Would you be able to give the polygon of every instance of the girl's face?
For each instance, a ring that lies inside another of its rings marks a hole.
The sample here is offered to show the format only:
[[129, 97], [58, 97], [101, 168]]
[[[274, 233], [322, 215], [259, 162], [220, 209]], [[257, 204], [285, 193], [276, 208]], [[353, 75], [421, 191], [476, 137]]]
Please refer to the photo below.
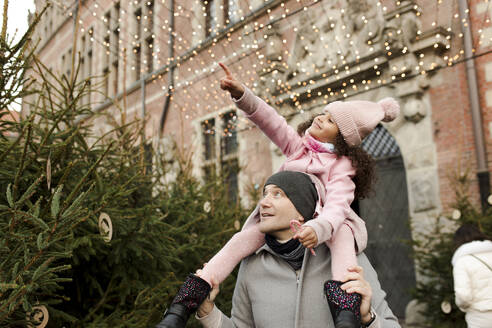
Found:
[[316, 139], [321, 142], [328, 143], [334, 143], [337, 135], [338, 135], [339, 131], [338, 127], [332, 119], [330, 113], [327, 113], [316, 116], [308, 130], [309, 134]]

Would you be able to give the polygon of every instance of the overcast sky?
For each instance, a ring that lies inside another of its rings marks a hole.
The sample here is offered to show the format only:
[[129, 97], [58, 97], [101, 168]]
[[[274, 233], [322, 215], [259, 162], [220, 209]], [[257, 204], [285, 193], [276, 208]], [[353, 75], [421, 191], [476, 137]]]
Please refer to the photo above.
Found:
[[[18, 40], [24, 33], [28, 27], [28, 20], [27, 22], [28, 11], [29, 9], [33, 13], [35, 9], [34, 0], [9, 0], [7, 27], [7, 32], [9, 36], [9, 40], [15, 35], [15, 39]], [[0, 21], [1, 19], [0, 32], [3, 25], [3, 10], [4, 0], [0, 0]], [[9, 109], [20, 111], [20, 104], [12, 103]]]
[[[16, 39], [23, 35], [23, 34], [27, 29], [28, 25], [27, 20], [28, 10], [34, 11], [35, 9], [34, 0], [9, 0], [8, 17], [7, 23], [8, 25], [8, 33], [11, 38], [18, 29]], [[3, 8], [4, 0], [0, 0], [0, 13], [1, 21], [3, 26]]]

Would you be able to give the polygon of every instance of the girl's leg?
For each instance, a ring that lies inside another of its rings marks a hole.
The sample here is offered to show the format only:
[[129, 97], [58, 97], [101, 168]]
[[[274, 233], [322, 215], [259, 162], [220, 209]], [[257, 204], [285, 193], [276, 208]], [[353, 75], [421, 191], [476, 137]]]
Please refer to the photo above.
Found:
[[201, 278], [191, 273], [187, 278], [177, 293], [170, 306], [166, 311], [162, 320], [155, 328], [185, 328], [188, 319], [191, 314], [195, 312], [210, 292], [212, 284], [211, 280], [214, 276], [217, 283], [221, 283], [231, 273], [234, 268], [242, 259], [251, 254], [264, 244], [264, 234], [259, 231], [257, 224], [254, 224], [244, 230], [235, 234], [227, 243], [207, 264], [202, 271]]
[[348, 268], [357, 264], [355, 249], [355, 244], [353, 234], [351, 229], [347, 224], [342, 224], [341, 226], [332, 238], [327, 244], [330, 249], [331, 257], [332, 279], [325, 282], [324, 287], [324, 291], [327, 297], [329, 307], [335, 323], [335, 327], [360, 327], [360, 312], [361, 296], [356, 293], [349, 294], [341, 289], [342, 281], [348, 272]]
[[357, 265], [355, 246], [354, 237], [351, 228], [347, 224], [343, 224], [327, 244], [330, 249], [331, 255], [331, 259], [332, 279], [340, 281], [349, 273], [348, 268]]
[[242, 259], [250, 255], [263, 245], [265, 241], [264, 234], [258, 230], [258, 225], [254, 224], [246, 229], [235, 234], [227, 243], [205, 266], [201, 275], [201, 278], [208, 282], [211, 286], [211, 280], [214, 276], [217, 283], [222, 283], [225, 279], [233, 270]]

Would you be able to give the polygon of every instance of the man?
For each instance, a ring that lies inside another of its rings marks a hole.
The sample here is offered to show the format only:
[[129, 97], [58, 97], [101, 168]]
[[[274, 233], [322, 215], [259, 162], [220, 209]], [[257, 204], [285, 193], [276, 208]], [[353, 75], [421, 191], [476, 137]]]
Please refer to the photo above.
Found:
[[[253, 255], [243, 260], [240, 267], [233, 298], [231, 318], [227, 317], [214, 305], [213, 301], [218, 292], [218, 286], [214, 286], [209, 298], [202, 303], [197, 312], [197, 318], [205, 328], [253, 327], [284, 328], [318, 328], [335, 327], [330, 310], [339, 311], [340, 304], [334, 304], [335, 294], [323, 290], [324, 283], [331, 277], [329, 249], [323, 244], [317, 247], [315, 256], [305, 249], [290, 229], [290, 220], [295, 219], [302, 223], [313, 215], [318, 197], [314, 182], [316, 178], [300, 172], [282, 171], [271, 176], [265, 184], [263, 197], [259, 204], [259, 230], [266, 234], [266, 243]], [[349, 293], [359, 293], [362, 298], [360, 305], [360, 315], [362, 326], [374, 328], [379, 327], [387, 328], [400, 327], [395, 317], [389, 308], [375, 272], [364, 253], [357, 257], [359, 266], [352, 268], [341, 288]], [[345, 327], [338, 323], [336, 328]]]

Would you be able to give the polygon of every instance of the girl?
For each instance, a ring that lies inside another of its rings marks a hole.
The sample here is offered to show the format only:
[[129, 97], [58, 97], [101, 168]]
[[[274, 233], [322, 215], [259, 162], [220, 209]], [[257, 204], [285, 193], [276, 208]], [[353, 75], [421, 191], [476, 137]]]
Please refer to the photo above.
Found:
[[[320, 200], [321, 208], [317, 208], [314, 219], [306, 222], [295, 236], [306, 247], [311, 249], [326, 241], [331, 253], [332, 280], [327, 281], [324, 287], [336, 327], [360, 327], [360, 304], [361, 298], [359, 294], [350, 294], [341, 289], [341, 282], [348, 273], [348, 268], [357, 265], [356, 252], [360, 252], [365, 248], [367, 241], [367, 233], [364, 223], [350, 207], [354, 197], [364, 197], [369, 192], [373, 178], [373, 163], [371, 158], [360, 146], [363, 138], [369, 134], [381, 121], [390, 122], [400, 113], [398, 103], [390, 97], [377, 103], [366, 101], [334, 102], [326, 106], [321, 114], [300, 125], [297, 132], [288, 125], [283, 117], [234, 78], [226, 66], [220, 63], [227, 76], [220, 81], [221, 88], [229, 92], [237, 107], [245, 112], [248, 118], [252, 121], [281, 149], [287, 160], [278, 170], [298, 171], [316, 175], [324, 185], [324, 198]], [[209, 293], [212, 283], [212, 276], [220, 284], [243, 258], [251, 254], [265, 243], [264, 235], [257, 229], [258, 207], [249, 217], [240, 233], [235, 234], [222, 250], [211, 259], [205, 267], [200, 277], [191, 274], [180, 289], [159, 327], [184, 327], [189, 315], [194, 312]]]

